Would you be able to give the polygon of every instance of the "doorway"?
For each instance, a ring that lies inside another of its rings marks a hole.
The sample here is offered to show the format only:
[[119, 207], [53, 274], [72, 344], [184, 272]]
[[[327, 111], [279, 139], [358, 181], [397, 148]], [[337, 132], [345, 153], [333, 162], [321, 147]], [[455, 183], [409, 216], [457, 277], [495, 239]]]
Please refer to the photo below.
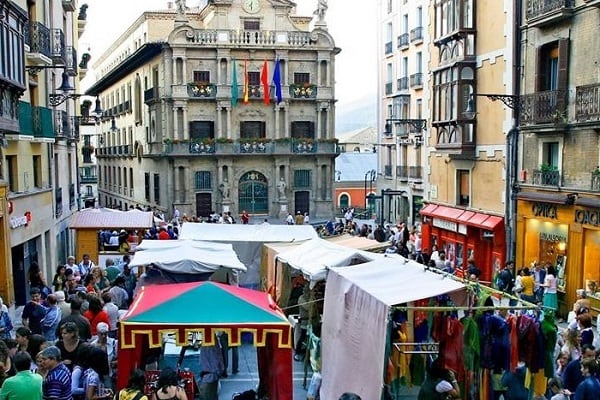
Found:
[[260, 173], [255, 171], [251, 171], [246, 173], [240, 178], [239, 182], [238, 203], [240, 212], [244, 210], [251, 214], [268, 214], [268, 186], [266, 177]]
[[204, 218], [209, 217], [212, 211], [213, 211], [212, 206], [212, 197], [211, 193], [196, 193], [196, 216], [200, 216]]
[[301, 213], [305, 213], [305, 212], [310, 214], [310, 208], [309, 191], [299, 191], [295, 192], [295, 208], [293, 208], [297, 211], [300, 211]]

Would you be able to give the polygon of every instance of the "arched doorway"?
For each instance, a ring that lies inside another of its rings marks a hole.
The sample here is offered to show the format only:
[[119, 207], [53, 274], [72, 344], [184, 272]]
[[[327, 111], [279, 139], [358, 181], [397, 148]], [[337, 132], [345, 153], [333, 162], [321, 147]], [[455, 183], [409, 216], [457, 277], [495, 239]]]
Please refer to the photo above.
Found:
[[339, 198], [339, 208], [344, 209], [348, 208], [350, 204], [349, 197], [347, 194], [341, 194]]
[[239, 188], [238, 197], [239, 211], [245, 210], [251, 214], [268, 214], [269, 209], [268, 208], [268, 186], [266, 177], [260, 173], [255, 171], [251, 171], [244, 174], [239, 181]]

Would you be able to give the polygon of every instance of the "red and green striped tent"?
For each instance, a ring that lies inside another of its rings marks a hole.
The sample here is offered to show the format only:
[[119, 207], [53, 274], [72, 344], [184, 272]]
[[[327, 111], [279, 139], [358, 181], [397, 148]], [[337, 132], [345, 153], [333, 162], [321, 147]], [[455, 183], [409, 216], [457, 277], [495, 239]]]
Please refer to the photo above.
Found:
[[292, 335], [290, 322], [267, 293], [208, 281], [198, 282], [143, 286], [127, 312], [120, 321], [119, 334], [119, 372], [128, 371], [118, 375], [118, 387], [126, 386], [129, 371], [140, 364], [142, 347], [161, 347], [163, 334], [172, 332], [178, 345], [186, 345], [189, 332], [202, 332], [203, 344], [212, 345], [216, 331], [224, 331], [228, 333], [231, 346], [240, 345], [242, 332], [251, 332], [258, 352], [258, 361], [260, 381], [267, 389], [271, 399], [292, 399]]

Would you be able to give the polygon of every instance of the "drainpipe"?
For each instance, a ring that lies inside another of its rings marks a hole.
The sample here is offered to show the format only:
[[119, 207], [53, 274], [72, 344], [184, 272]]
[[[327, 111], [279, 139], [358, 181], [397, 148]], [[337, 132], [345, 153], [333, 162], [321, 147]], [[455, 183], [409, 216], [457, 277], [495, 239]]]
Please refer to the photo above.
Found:
[[[507, 260], [514, 260], [516, 255], [516, 227], [517, 205], [517, 194], [519, 190], [518, 181], [518, 156], [519, 136], [520, 102], [518, 99], [513, 110], [513, 125], [508, 133], [506, 145], [507, 167], [507, 184], [505, 196], [505, 215], [508, 219], [508, 223], [506, 227], [507, 239]], [[514, 4], [513, 47], [513, 95], [520, 96], [521, 92], [522, 38], [521, 24], [522, 16], [522, 0], [514, 0]]]

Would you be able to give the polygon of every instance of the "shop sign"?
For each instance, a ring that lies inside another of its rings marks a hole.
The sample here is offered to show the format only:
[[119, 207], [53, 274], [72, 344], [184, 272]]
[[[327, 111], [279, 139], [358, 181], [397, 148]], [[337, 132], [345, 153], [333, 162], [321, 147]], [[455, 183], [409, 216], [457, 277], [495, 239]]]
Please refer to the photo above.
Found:
[[436, 227], [455, 232], [457, 231], [457, 224], [454, 222], [437, 218], [433, 218], [433, 220], [432, 225]]
[[532, 206], [532, 212], [535, 217], [542, 217], [552, 219], [557, 219], [557, 206], [553, 204], [546, 203], [540, 202], [534, 202]]
[[600, 226], [600, 210], [575, 210], [574, 217], [574, 222], [577, 223], [596, 226]]
[[25, 212], [23, 216], [11, 217], [9, 223], [11, 228], [14, 229], [25, 226], [26, 228], [28, 225], [30, 221], [31, 223], [31, 212], [27, 211], [28, 212]]
[[540, 232], [540, 240], [544, 241], [555, 242], [565, 242], [567, 241], [567, 237], [558, 233], [542, 232]]
[[465, 235], [467, 234], [467, 226], [464, 224], [459, 224], [458, 227], [458, 233]]

